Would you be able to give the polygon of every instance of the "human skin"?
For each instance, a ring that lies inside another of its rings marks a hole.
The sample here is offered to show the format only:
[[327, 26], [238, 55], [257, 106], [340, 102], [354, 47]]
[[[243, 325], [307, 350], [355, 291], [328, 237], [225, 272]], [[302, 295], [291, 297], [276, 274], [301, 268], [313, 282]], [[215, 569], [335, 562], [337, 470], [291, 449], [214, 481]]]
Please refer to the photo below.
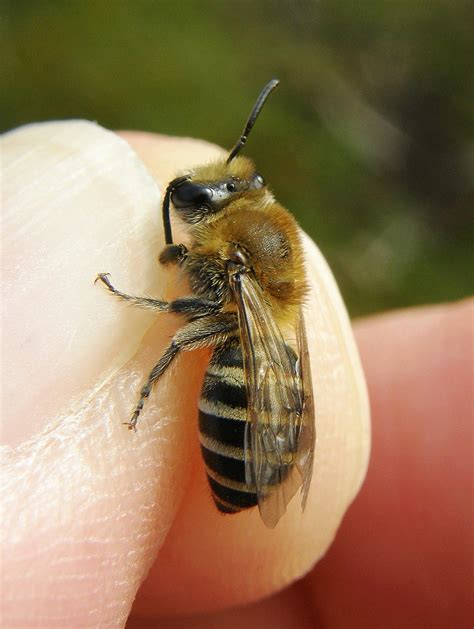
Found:
[[[377, 568], [387, 582], [383, 560], [355, 575], [365, 542], [380, 551], [392, 550], [389, 565], [410, 568], [402, 562], [408, 535], [393, 549], [386, 534], [397, 521], [383, 481], [386, 457], [390, 451], [400, 466], [391, 465], [388, 484], [393, 489], [407, 473], [408, 497], [401, 491], [396, 503], [399, 521], [411, 506], [407, 499], [422, 498], [421, 518], [415, 523], [424, 532], [429, 527], [428, 543], [418, 549], [435, 575], [437, 535], [431, 521], [440, 506], [434, 501], [431, 477], [406, 461], [427, 460], [431, 471], [443, 462], [436, 500], [449, 505], [451, 514], [465, 514], [460, 497], [466, 495], [465, 465], [445, 465], [452, 450], [432, 451], [422, 439], [410, 439], [408, 430], [446, 430], [446, 409], [454, 430], [457, 463], [470, 460], [461, 420], [469, 415], [461, 394], [466, 379], [451, 376], [464, 368], [467, 374], [466, 336], [469, 306], [446, 308], [446, 315], [438, 317], [428, 338], [424, 334], [427, 320], [433, 321], [432, 311], [408, 313], [360, 324], [361, 345], [376, 417], [376, 444], [371, 470], [376, 465], [375, 489], [369, 478], [360, 501], [368, 513], [376, 512], [379, 531], [366, 536], [367, 517], [361, 512], [358, 526], [343, 527], [333, 550], [319, 566], [310, 571], [329, 546], [367, 471], [369, 444], [367, 393], [345, 311], [327, 267], [313, 244], [305, 240], [312, 291], [308, 304], [308, 328], [318, 402], [318, 441], [314, 479], [306, 513], [302, 517], [296, 499], [275, 531], [266, 530], [255, 511], [225, 518], [211, 505], [196, 436], [196, 401], [209, 352], [199, 351], [181, 357], [158, 385], [143, 414], [136, 435], [120, 424], [127, 420], [140, 385], [180, 322], [125, 307], [103, 292], [92, 280], [98, 272], [111, 272], [113, 281], [123, 290], [169, 298], [187, 291], [175, 273], [162, 273], [156, 260], [162, 244], [157, 183], [162, 188], [179, 170], [220, 155], [219, 149], [198, 141], [125, 133], [125, 141], [86, 122], [37, 125], [3, 137], [3, 626], [123, 626], [141, 584], [132, 615], [138, 627], [146, 619], [205, 611], [207, 623], [271, 623], [274, 614], [309, 627], [315, 618], [346, 627], [347, 613], [367, 613], [377, 592]], [[455, 534], [458, 552], [448, 545], [448, 573], [438, 585], [445, 584], [445, 617], [461, 611], [467, 590], [463, 549], [469, 540], [464, 519], [446, 518], [439, 525], [443, 534]], [[421, 583], [426, 594], [426, 572], [395, 593], [416, 604], [413, 613], [436, 608], [440, 600], [433, 588], [433, 599], [419, 598], [416, 588]], [[387, 616], [396, 599], [377, 595], [376, 620]], [[287, 587], [284, 593], [240, 611], [212, 611], [246, 604]], [[338, 592], [338, 576], [354, 581], [343, 606]], [[432, 402], [436, 393], [451, 402], [446, 408]], [[452, 347], [458, 348], [449, 362], [442, 353]], [[380, 427], [401, 426], [388, 437]], [[178, 626], [172, 619], [160, 622], [160, 626]], [[427, 377], [426, 387], [419, 388], [420, 375]], [[288, 587], [294, 580], [308, 574], [297, 586]], [[411, 379], [401, 378], [412, 364]], [[437, 363], [428, 360], [437, 348]]]

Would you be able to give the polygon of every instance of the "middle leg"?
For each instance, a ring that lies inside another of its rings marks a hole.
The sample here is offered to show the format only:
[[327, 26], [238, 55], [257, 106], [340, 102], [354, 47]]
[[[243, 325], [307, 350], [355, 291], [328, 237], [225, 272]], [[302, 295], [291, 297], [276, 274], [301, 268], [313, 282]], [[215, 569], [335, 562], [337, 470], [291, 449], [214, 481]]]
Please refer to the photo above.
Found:
[[200, 298], [192, 295], [169, 302], [149, 297], [140, 297], [124, 293], [113, 286], [107, 273], [102, 273], [97, 276], [95, 283], [99, 280], [104, 284], [108, 291], [120, 299], [135, 306], [145, 309], [157, 312], [169, 312], [177, 314], [182, 314], [191, 318], [207, 316], [219, 313], [221, 309], [220, 303]]

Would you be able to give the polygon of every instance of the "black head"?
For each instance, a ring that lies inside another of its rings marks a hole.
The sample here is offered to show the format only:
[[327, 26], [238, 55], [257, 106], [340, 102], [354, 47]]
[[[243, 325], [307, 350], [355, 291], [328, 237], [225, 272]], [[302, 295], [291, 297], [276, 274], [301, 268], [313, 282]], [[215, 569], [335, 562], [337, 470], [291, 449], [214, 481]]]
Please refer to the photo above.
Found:
[[[171, 193], [171, 201], [179, 216], [186, 222], [195, 224], [220, 211], [232, 201], [249, 191], [262, 189], [265, 185], [263, 177], [252, 169], [250, 177], [233, 175], [227, 172], [229, 168], [225, 168], [222, 178], [212, 179], [205, 182], [196, 181], [192, 178], [178, 183]], [[250, 163], [250, 159], [245, 161]]]

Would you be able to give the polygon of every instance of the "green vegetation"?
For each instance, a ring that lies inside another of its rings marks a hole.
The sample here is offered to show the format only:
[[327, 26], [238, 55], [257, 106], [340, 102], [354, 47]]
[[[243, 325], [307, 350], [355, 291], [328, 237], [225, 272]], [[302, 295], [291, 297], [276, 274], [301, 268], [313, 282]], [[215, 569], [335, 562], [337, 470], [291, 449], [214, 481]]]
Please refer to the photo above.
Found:
[[473, 111], [472, 77], [473, 41], [468, 2], [453, 0], [400, 0], [396, 3], [312, 0], [220, 0], [50, 1], [4, 0], [0, 6], [0, 124], [2, 131], [31, 121], [62, 118], [90, 118], [109, 128], [136, 129], [199, 137], [231, 147], [261, 86], [271, 77], [281, 78], [281, 85], [262, 115], [246, 149], [283, 204], [289, 208], [322, 249], [334, 271], [352, 316], [389, 308], [460, 298], [472, 292], [472, 242], [470, 229]]

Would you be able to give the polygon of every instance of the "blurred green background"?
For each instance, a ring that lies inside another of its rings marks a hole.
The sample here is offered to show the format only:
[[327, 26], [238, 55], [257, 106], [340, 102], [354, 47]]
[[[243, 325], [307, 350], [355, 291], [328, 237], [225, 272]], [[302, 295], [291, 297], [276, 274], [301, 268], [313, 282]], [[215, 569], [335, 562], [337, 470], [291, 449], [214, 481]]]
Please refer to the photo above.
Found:
[[336, 276], [352, 316], [397, 307], [460, 298], [472, 292], [472, 234], [471, 230], [473, 149], [473, 4], [455, 0], [350, 1], [274, 0], [50, 1], [4, 0], [0, 4], [0, 123], [2, 131], [31, 121], [64, 118], [89, 118], [111, 129], [137, 129], [204, 138], [229, 148], [234, 143], [262, 85], [273, 76], [281, 80], [253, 131], [246, 150], [282, 202], [320, 246]]

